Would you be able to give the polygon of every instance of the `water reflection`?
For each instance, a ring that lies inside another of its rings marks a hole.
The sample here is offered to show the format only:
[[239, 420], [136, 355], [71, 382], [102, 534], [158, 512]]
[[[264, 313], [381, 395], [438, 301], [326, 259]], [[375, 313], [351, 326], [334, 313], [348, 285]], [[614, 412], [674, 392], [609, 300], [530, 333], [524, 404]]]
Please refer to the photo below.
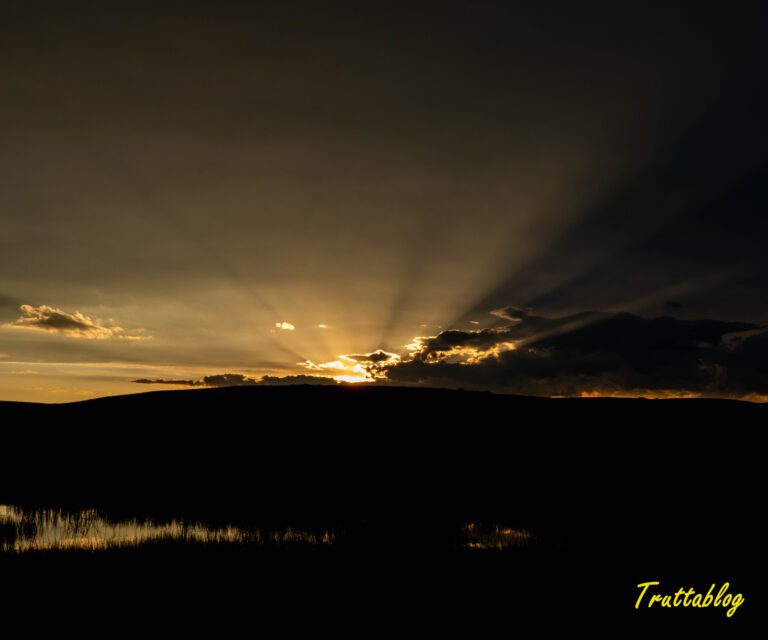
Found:
[[[71, 511], [51, 508], [27, 508], [0, 504], [0, 552], [23, 552], [39, 550], [100, 550], [135, 547], [148, 543], [168, 541], [185, 543], [251, 545], [332, 545], [338, 542], [342, 533], [331, 529], [265, 528], [234, 526], [214, 526], [203, 522], [174, 519], [159, 521], [140, 519], [121, 519], [109, 518], [95, 509]], [[406, 531], [385, 527], [389, 534], [385, 541], [375, 533], [379, 526], [373, 525], [374, 531], [359, 531], [360, 538], [375, 546], [383, 544], [396, 546], [406, 540], [421, 539], [428, 547], [457, 548], [476, 550], [503, 550], [525, 547], [537, 541], [529, 530], [497, 524], [468, 523], [460, 528], [458, 539], [453, 535], [449, 526], [447, 530]]]
[[529, 530], [507, 527], [499, 524], [487, 525], [476, 523], [468, 523], [462, 529], [462, 546], [469, 549], [487, 550], [491, 549], [502, 550], [511, 548], [528, 546], [536, 540]]
[[46, 508], [26, 509], [14, 506], [0, 505], [0, 550], [20, 552], [39, 550], [102, 550], [111, 548], [134, 547], [147, 543], [170, 540], [187, 543], [277, 545], [293, 544], [330, 545], [336, 543], [337, 533], [332, 530], [310, 531], [288, 527], [279, 529], [245, 528], [233, 526], [214, 527], [198, 522], [190, 523], [179, 520], [164, 522], [129, 520], [113, 522], [105, 519], [94, 509], [67, 511]]

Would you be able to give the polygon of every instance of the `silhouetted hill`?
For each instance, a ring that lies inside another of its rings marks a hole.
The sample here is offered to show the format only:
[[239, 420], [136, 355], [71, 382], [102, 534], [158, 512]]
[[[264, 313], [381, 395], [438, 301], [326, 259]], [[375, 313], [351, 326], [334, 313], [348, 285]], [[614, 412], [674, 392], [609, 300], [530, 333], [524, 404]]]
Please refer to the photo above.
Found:
[[[174, 590], [206, 600], [243, 600], [247, 608], [256, 589], [272, 602], [283, 589], [282, 606], [292, 608], [298, 596], [304, 611], [317, 599], [296, 587], [317, 575], [324, 576], [320, 589], [337, 589], [322, 610], [340, 601], [384, 608], [392, 593], [411, 598], [420, 616], [450, 626], [450, 612], [462, 612], [472, 625], [491, 620], [506, 624], [509, 612], [533, 611], [538, 621], [554, 605], [562, 618], [639, 623], [632, 606], [638, 581], [659, 578], [676, 585], [727, 579], [745, 589], [756, 588], [754, 565], [762, 547], [762, 437], [768, 406], [721, 400], [549, 399], [432, 389], [347, 386], [245, 387], [155, 392], [59, 405], [0, 403], [3, 443], [0, 471], [0, 503], [40, 503], [67, 507], [96, 506], [107, 516], [200, 519], [208, 522], [281, 523], [339, 527], [347, 532], [345, 552], [266, 556], [235, 550], [207, 555], [191, 551], [173, 561], [166, 547], [101, 555], [75, 554], [4, 561], [34, 587], [41, 574], [77, 575], [81, 585], [108, 584], [149, 594], [146, 576], [172, 570]], [[499, 522], [532, 530], [542, 543], [525, 553], [484, 556], [438, 555], [451, 547], [457, 526], [467, 521]], [[241, 592], [233, 585], [267, 571], [271, 581]], [[726, 624], [722, 612], [693, 616], [699, 624]], [[592, 593], [602, 594], [600, 619], [592, 618]], [[435, 597], [432, 610], [424, 608], [423, 588]], [[684, 629], [692, 618], [680, 613]], [[365, 588], [378, 595], [366, 601]]]
[[767, 405], [718, 400], [552, 399], [433, 389], [345, 386], [333, 387], [296, 386], [292, 387], [248, 387], [154, 392], [58, 405], [0, 403], [5, 445], [0, 501], [36, 500], [138, 508], [214, 511], [228, 516], [306, 519], [410, 518], [419, 520], [483, 518], [510, 519], [554, 535], [593, 526], [592, 521], [620, 528], [625, 517], [633, 517], [632, 531], [668, 527], [670, 518], [721, 532], [746, 515], [740, 503], [755, 485], [759, 467], [757, 437], [768, 416]]

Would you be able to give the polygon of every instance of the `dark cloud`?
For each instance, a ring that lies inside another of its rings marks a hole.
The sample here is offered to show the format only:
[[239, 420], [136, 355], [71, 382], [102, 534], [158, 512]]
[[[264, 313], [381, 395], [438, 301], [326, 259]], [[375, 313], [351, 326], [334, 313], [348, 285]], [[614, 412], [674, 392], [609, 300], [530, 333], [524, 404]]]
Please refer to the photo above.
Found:
[[710, 320], [688, 320], [671, 317], [647, 318], [627, 313], [589, 312], [554, 318], [527, 316], [510, 326], [472, 331], [445, 331], [436, 336], [420, 340], [420, 347], [411, 358], [386, 367], [387, 378], [396, 382], [460, 385], [546, 395], [573, 394], [596, 390], [610, 391], [665, 390], [720, 395], [746, 395], [750, 393], [768, 393], [768, 333], [751, 323]]
[[131, 381], [134, 383], [143, 384], [177, 385], [182, 386], [202, 386], [200, 382], [201, 381], [176, 379], [160, 379], [142, 378]]
[[114, 337], [137, 338], [126, 334], [123, 328], [115, 325], [106, 326], [100, 321], [86, 316], [79, 312], [70, 313], [57, 308], [45, 305], [35, 306], [25, 304], [20, 306], [22, 316], [5, 326], [18, 329], [27, 329], [53, 332], [77, 338], [96, 339], [105, 339]]
[[304, 375], [281, 376], [283, 377], [271, 376], [263, 376], [256, 384], [268, 386], [278, 386], [303, 384], [316, 385], [334, 385], [338, 384], [334, 379], [325, 377]]
[[502, 329], [483, 329], [474, 331], [456, 330], [450, 330], [444, 331], [433, 337], [420, 339], [422, 346], [418, 353], [419, 357], [427, 359], [433, 355], [443, 352], [448, 352], [466, 347], [481, 350], [488, 349], [507, 340], [510, 333], [509, 327]]
[[201, 381], [199, 381], [199, 386], [214, 387], [239, 386], [252, 385], [258, 384], [258, 380], [239, 374], [235, 374], [227, 373], [225, 374], [210, 375], [203, 377]]
[[382, 350], [378, 350], [374, 352], [366, 354], [354, 354], [346, 355], [343, 357], [363, 363], [380, 363], [392, 360], [397, 358], [396, 354], [389, 353]]
[[542, 349], [577, 348], [587, 351], [606, 351], [628, 354], [640, 351], [675, 350], [717, 346], [726, 334], [759, 329], [758, 324], [712, 320], [684, 320], [672, 317], [645, 318], [629, 313], [597, 312], [583, 312], [557, 318], [547, 318], [531, 315], [520, 319], [518, 323], [501, 328], [474, 330], [447, 330], [433, 337], [421, 339], [422, 348], [416, 354], [424, 359], [433, 354], [469, 347], [480, 350], [489, 349], [499, 344], [508, 342], [523, 343], [530, 348]]
[[239, 374], [226, 373], [206, 376], [198, 380], [150, 379], [145, 378], [133, 380], [134, 383], [145, 384], [177, 385], [199, 387], [259, 386], [278, 386], [303, 384], [320, 385], [332, 385], [337, 384], [335, 380], [325, 377], [302, 375], [293, 375], [281, 377], [265, 375], [258, 379]]
[[341, 356], [343, 360], [353, 361], [358, 363], [365, 372], [366, 377], [372, 380], [384, 377], [387, 367], [396, 364], [400, 359], [397, 354], [387, 352], [380, 349], [367, 354], [353, 354]]

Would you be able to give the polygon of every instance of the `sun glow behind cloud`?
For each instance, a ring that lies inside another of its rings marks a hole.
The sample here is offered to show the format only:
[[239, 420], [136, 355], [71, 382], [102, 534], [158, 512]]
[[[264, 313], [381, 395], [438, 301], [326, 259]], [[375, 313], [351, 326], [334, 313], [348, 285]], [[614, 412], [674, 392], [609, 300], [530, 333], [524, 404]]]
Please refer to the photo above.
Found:
[[357, 383], [381, 381], [386, 378], [386, 369], [400, 361], [400, 355], [379, 350], [375, 352], [364, 354], [353, 354], [339, 355], [337, 360], [316, 363], [310, 360], [297, 364], [312, 371], [321, 372], [340, 382]]
[[484, 348], [479, 348], [471, 346], [456, 346], [444, 351], [429, 351], [429, 342], [436, 340], [438, 336], [432, 336], [421, 336], [417, 337], [405, 347], [409, 353], [407, 359], [422, 359], [426, 361], [441, 362], [470, 365], [475, 364], [488, 357], [497, 357], [503, 353], [517, 349], [519, 343], [512, 341], [504, 341], [496, 343]]
[[333, 379], [339, 382], [343, 382], [355, 384], [362, 383], [369, 383], [374, 381], [364, 376], [346, 375], [336, 375]]

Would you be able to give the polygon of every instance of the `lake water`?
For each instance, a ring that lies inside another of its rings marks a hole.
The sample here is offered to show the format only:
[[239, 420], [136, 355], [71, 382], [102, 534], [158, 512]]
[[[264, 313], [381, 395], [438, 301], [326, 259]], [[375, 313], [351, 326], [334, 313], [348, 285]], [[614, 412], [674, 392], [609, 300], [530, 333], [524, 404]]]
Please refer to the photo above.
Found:
[[[200, 522], [189, 522], [181, 520], [156, 521], [141, 519], [108, 519], [94, 509], [67, 511], [51, 508], [25, 508], [9, 505], [0, 505], [0, 551], [18, 553], [39, 550], [89, 550], [94, 551], [116, 548], [134, 547], [158, 541], [170, 541], [207, 544], [272, 545], [334, 545], [344, 533], [331, 529], [311, 530], [293, 527], [265, 528], [233, 526], [215, 526]], [[530, 545], [536, 540], [528, 530], [493, 524], [466, 523], [457, 536], [459, 546], [467, 549], [484, 550], [501, 550]]]

